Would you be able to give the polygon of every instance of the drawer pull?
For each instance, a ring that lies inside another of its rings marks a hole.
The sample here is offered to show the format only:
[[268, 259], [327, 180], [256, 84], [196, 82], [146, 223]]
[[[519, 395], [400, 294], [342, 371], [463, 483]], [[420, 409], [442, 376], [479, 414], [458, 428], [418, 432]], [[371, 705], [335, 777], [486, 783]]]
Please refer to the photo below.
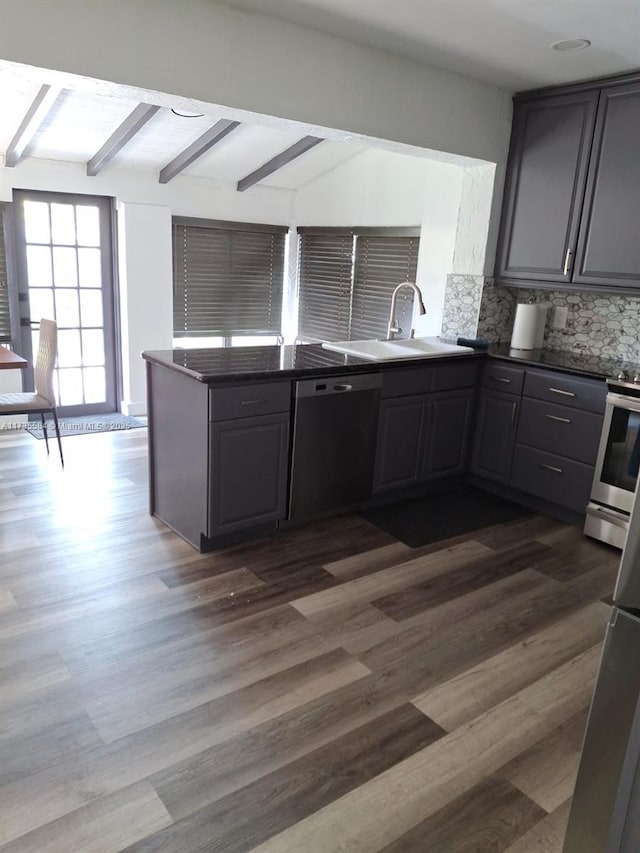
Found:
[[260, 399], [246, 400], [240, 401], [240, 406], [251, 405], [259, 405], [264, 404], [268, 402], [268, 398], [262, 398]]
[[548, 419], [558, 422], [570, 424], [572, 422], [571, 419], [550, 414], [546, 414], [545, 417]]
[[491, 377], [492, 380], [498, 382], [509, 384], [511, 383], [511, 380], [507, 378], [499, 377]]
[[563, 469], [543, 463], [539, 463], [539, 467], [544, 470], [559, 474], [563, 474]]
[[550, 388], [548, 390], [554, 393], [565, 396], [572, 397], [576, 397], [576, 393], [552, 387], [548, 387]]

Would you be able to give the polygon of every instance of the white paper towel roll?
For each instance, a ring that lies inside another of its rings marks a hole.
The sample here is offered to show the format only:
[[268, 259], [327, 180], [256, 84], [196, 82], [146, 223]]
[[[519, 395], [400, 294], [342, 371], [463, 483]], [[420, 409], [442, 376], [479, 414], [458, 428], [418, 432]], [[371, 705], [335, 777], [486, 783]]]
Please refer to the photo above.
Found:
[[542, 315], [537, 304], [517, 304], [516, 312], [511, 341], [511, 348], [516, 349], [531, 350], [536, 348], [538, 344], [540, 323]]

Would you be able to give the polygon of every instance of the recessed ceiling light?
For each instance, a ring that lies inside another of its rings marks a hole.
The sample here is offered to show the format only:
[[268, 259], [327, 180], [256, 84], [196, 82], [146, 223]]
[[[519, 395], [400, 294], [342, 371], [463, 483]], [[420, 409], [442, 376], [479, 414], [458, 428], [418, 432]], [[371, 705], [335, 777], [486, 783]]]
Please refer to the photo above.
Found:
[[563, 52], [581, 50], [587, 48], [591, 45], [591, 41], [587, 39], [573, 39], [569, 40], [561, 40], [551, 45], [552, 49]]
[[191, 112], [184, 110], [179, 110], [172, 108], [171, 112], [177, 116], [187, 118], [196, 118], [203, 117], [205, 114], [195, 112]]

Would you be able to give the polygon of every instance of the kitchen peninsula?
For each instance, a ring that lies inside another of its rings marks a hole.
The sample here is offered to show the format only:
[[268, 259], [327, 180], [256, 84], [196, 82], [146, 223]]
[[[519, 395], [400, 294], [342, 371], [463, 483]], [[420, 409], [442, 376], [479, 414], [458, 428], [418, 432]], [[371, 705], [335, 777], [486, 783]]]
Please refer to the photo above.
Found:
[[[279, 528], [334, 512], [418, 496], [440, 484], [470, 474], [475, 482], [531, 506], [580, 523], [587, 502], [601, 422], [609, 364], [571, 360], [564, 353], [531, 353], [524, 359], [515, 358], [505, 350], [391, 361], [371, 361], [331, 352], [316, 343], [311, 345], [146, 351], [150, 454], [150, 511], [198, 549], [205, 550], [275, 532]], [[573, 408], [567, 418], [548, 393], [548, 385], [568, 391]], [[531, 412], [541, 415], [546, 430], [531, 430]], [[557, 419], [546, 419], [547, 408]]]

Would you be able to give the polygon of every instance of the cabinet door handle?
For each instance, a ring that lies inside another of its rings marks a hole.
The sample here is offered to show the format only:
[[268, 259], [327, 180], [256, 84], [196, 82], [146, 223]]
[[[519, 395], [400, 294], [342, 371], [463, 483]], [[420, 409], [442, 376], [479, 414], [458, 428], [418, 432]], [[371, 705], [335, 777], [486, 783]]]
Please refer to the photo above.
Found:
[[564, 423], [570, 424], [571, 423], [571, 419], [550, 414], [545, 414], [545, 417], [548, 419], [559, 422]]
[[568, 248], [566, 252], [563, 270], [563, 275], [566, 276], [569, 274], [571, 257], [573, 253], [572, 249]]
[[548, 388], [549, 391], [563, 396], [572, 397], [576, 397], [576, 393], [560, 389], [553, 387]]
[[511, 383], [511, 380], [507, 378], [499, 377], [491, 377], [494, 381], [509, 384]]
[[516, 416], [517, 410], [517, 402], [513, 402], [512, 405], [512, 427], [516, 426], [515, 425]]
[[542, 463], [539, 463], [539, 467], [544, 470], [559, 474], [563, 474], [563, 469], [550, 465]]

